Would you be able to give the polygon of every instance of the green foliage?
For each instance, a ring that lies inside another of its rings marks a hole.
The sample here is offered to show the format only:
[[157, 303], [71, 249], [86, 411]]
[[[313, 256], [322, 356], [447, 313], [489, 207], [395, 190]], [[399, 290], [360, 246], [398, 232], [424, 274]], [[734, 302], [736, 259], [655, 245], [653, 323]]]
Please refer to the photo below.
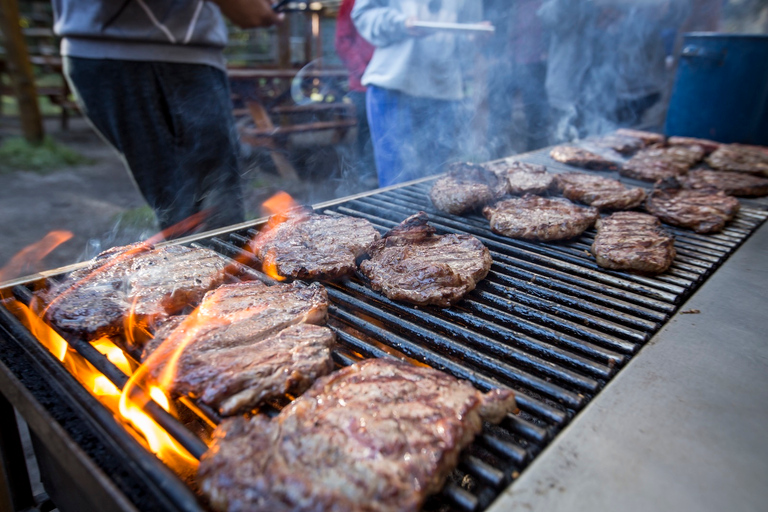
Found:
[[42, 143], [38, 144], [31, 143], [22, 137], [11, 137], [4, 140], [0, 146], [0, 173], [8, 172], [14, 170], [40, 171], [41, 172], [54, 170], [62, 167], [90, 163], [90, 160], [61, 144], [46, 136]]

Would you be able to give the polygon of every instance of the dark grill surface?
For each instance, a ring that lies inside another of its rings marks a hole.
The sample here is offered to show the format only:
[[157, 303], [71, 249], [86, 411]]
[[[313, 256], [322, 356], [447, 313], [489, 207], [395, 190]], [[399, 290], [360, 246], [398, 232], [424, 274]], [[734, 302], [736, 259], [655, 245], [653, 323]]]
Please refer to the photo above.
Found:
[[[467, 233], [476, 236], [490, 249], [494, 263], [488, 276], [460, 305], [448, 309], [413, 306], [394, 302], [371, 290], [360, 276], [340, 283], [325, 283], [332, 301], [330, 326], [336, 331], [340, 347], [333, 352], [338, 365], [347, 365], [364, 357], [404, 356], [465, 379], [484, 391], [497, 386], [515, 389], [521, 414], [509, 417], [499, 426], [489, 426], [468, 449], [441, 494], [427, 501], [426, 510], [480, 510], [486, 508], [552, 439], [665, 323], [681, 304], [768, 216], [762, 201], [747, 202], [735, 220], [720, 234], [703, 235], [667, 226], [676, 238], [677, 256], [670, 270], [659, 276], [647, 277], [599, 268], [589, 252], [595, 230], [566, 243], [542, 243], [514, 240], [492, 233], [486, 220], [477, 214], [459, 217], [434, 211], [427, 195], [433, 181], [426, 181], [318, 207], [320, 213], [361, 217], [370, 221], [383, 233], [417, 211], [425, 210], [439, 233]], [[213, 249], [226, 256], [242, 258], [242, 249], [257, 231], [249, 229], [198, 240], [194, 243]], [[552, 162], [544, 151], [524, 156], [529, 161], [546, 164], [554, 172], [575, 170]], [[192, 452], [199, 455], [205, 447], [198, 439], [182, 434]], [[105, 373], [119, 371], [102, 357], [98, 363]], [[190, 404], [191, 408], [217, 422], [215, 414]], [[248, 269], [244, 275], [269, 281], [261, 273]], [[264, 412], [275, 414], [282, 404], [276, 402]], [[24, 300], [29, 291], [16, 289], [16, 296]], [[647, 188], [648, 184], [621, 179]]]

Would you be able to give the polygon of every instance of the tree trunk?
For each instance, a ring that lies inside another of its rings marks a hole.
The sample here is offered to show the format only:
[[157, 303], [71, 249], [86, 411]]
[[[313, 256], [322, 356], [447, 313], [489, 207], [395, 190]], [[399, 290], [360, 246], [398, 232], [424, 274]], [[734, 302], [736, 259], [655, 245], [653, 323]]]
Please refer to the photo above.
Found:
[[16, 93], [20, 114], [23, 134], [28, 141], [38, 143], [42, 141], [44, 135], [42, 119], [37, 98], [37, 93], [32, 68], [26, 43], [19, 24], [19, 10], [17, 0], [0, 0], [0, 25], [5, 37], [7, 68], [13, 86]]

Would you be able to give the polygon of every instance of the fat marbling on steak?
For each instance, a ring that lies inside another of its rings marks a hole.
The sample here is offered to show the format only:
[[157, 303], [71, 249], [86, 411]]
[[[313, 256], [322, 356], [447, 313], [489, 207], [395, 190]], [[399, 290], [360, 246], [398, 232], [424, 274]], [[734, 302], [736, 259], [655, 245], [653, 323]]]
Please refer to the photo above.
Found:
[[308, 286], [301, 283], [266, 285], [259, 282], [244, 282], [224, 285], [207, 294], [198, 308], [181, 321], [170, 323], [160, 329], [146, 349], [143, 358], [153, 378], [161, 380], [173, 353], [181, 349], [169, 388], [172, 392], [193, 397], [215, 408], [224, 416], [246, 411], [269, 399], [303, 392], [317, 378], [330, 372], [333, 367], [329, 348], [334, 339], [333, 331], [321, 325], [327, 320], [328, 299], [325, 289], [316, 282]]
[[631, 270], [656, 274], [664, 272], [671, 264], [676, 254], [673, 237], [664, 230], [655, 216], [637, 212], [617, 212], [607, 217], [599, 219], [596, 224], [597, 234], [590, 250], [600, 266], [608, 269]]
[[686, 175], [677, 179], [684, 188], [693, 189], [709, 189], [722, 191], [728, 195], [747, 197], [758, 197], [768, 195], [768, 179], [745, 173], [705, 170], [707, 169], [697, 169], [691, 171]]
[[656, 147], [641, 150], [622, 166], [620, 174], [627, 177], [650, 182], [680, 176], [686, 174], [692, 166], [699, 162], [704, 156], [705, 152], [700, 146], [674, 146], [670, 147]]
[[636, 208], [645, 200], [646, 192], [640, 188], [627, 188], [620, 181], [602, 176], [583, 173], [565, 173], [557, 175], [556, 179], [557, 187], [567, 199], [584, 203], [602, 210], [620, 210]]
[[157, 248], [146, 242], [132, 245], [113, 248], [98, 255], [84, 268], [72, 273], [62, 281], [39, 293], [37, 297], [45, 308], [45, 319], [63, 332], [87, 340], [93, 340], [103, 336], [113, 336], [123, 334], [125, 319], [132, 313], [140, 321], [151, 325], [198, 303], [205, 293], [223, 283], [226, 277], [226, 260], [211, 250], [174, 245]]
[[324, 215], [314, 213], [311, 207], [300, 206], [272, 216], [265, 227], [250, 244], [251, 249], [264, 266], [272, 267], [280, 276], [302, 278], [336, 279], [352, 273], [356, 270], [356, 259], [363, 254], [370, 243], [380, 238], [380, 234], [369, 221], [364, 219], [337, 215]]
[[548, 241], [561, 240], [576, 237], [593, 225], [599, 214], [596, 208], [578, 206], [566, 199], [554, 198], [545, 198], [528, 194], [520, 198], [515, 198], [504, 200], [483, 209], [483, 213], [490, 223], [491, 228], [494, 232], [514, 238]]
[[485, 165], [488, 167], [507, 183], [507, 192], [514, 195], [520, 195], [528, 193], [535, 194], [541, 194], [546, 192], [553, 186], [555, 175], [548, 172], [546, 167], [542, 165], [518, 161], [509, 161], [505, 163], [494, 162]]
[[433, 204], [437, 209], [450, 214], [458, 215], [482, 206], [497, 199], [506, 193], [506, 182], [491, 171], [482, 166], [469, 163], [455, 163], [450, 165], [447, 174], [438, 179], [433, 185], [429, 194]]
[[656, 187], [647, 198], [645, 207], [648, 212], [660, 218], [663, 222], [673, 225], [692, 229], [698, 233], [712, 233], [721, 231], [727, 222], [733, 219], [738, 212], [740, 207], [739, 200], [720, 191], [716, 192], [704, 190], [688, 190], [679, 188], [677, 180], [669, 180]]
[[435, 305], [445, 307], [455, 304], [476, 287], [477, 283], [487, 275], [492, 263], [489, 250], [474, 236], [457, 234], [437, 235], [434, 227], [428, 225], [428, 218], [426, 212], [419, 212], [405, 220], [369, 247], [368, 252], [371, 258], [360, 263], [360, 270], [369, 280], [373, 289], [384, 293], [388, 298], [420, 305]]
[[706, 158], [706, 163], [714, 169], [725, 171], [744, 172], [754, 174], [759, 174], [768, 176], [768, 152], [755, 147], [737, 144], [723, 144]]
[[570, 145], [561, 145], [553, 148], [550, 152], [550, 157], [556, 161], [570, 165], [595, 170], [608, 170], [613, 171], [619, 168], [617, 163], [598, 154], [585, 149]]
[[318, 380], [311, 388], [272, 419], [257, 415], [249, 419], [239, 417], [226, 420], [215, 430], [213, 443], [200, 462], [197, 478], [215, 510], [233, 512], [306, 512], [310, 511], [413, 512], [419, 510], [426, 497], [439, 491], [450, 473], [457, 466], [459, 454], [481, 430], [483, 421], [497, 423], [516, 408], [512, 391], [495, 389], [483, 394], [469, 384], [437, 370], [388, 359], [369, 359], [345, 368]]

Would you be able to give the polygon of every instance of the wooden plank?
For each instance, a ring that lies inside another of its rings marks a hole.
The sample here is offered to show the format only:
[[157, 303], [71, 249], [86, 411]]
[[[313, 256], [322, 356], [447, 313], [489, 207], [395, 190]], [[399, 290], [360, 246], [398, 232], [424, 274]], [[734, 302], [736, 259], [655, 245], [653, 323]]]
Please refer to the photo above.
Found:
[[19, 22], [19, 10], [17, 0], [0, 0], [0, 25], [5, 36], [5, 44], [7, 55], [7, 69], [16, 93], [20, 114], [23, 134], [28, 141], [37, 143], [43, 141], [44, 133], [42, 119], [38, 103], [36, 88], [28, 51]]

